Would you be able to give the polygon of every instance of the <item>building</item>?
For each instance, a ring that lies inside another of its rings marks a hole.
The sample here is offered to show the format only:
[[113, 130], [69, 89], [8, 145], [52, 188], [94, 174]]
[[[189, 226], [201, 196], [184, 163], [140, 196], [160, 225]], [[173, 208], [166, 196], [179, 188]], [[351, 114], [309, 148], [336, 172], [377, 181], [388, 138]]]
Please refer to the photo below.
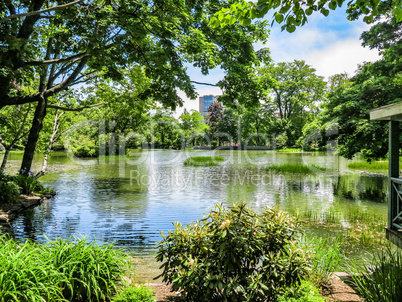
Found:
[[199, 111], [200, 113], [203, 117], [207, 116], [209, 106], [215, 101], [217, 101], [218, 97], [219, 96], [211, 95], [206, 95], [199, 97]]

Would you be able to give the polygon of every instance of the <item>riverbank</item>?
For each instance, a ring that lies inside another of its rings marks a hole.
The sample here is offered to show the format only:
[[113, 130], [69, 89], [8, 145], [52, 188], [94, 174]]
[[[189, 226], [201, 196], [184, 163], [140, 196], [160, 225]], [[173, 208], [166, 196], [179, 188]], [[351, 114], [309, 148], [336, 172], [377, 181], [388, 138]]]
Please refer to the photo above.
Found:
[[31, 208], [42, 204], [52, 198], [57, 194], [55, 193], [48, 193], [41, 195], [20, 195], [18, 201], [12, 203], [0, 204], [0, 233], [10, 233], [11, 229], [11, 223], [18, 215]]

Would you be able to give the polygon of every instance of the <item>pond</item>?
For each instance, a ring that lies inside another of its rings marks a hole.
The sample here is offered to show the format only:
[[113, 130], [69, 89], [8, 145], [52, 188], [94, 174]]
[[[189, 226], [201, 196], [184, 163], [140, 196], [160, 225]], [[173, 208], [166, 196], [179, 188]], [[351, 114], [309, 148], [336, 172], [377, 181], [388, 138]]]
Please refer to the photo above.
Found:
[[[256, 210], [262, 210], [265, 206], [272, 207], [278, 206], [287, 212], [296, 213], [317, 223], [311, 225], [310, 231], [318, 232], [324, 236], [333, 236], [350, 232], [351, 226], [356, 227], [356, 221], [367, 219], [381, 231], [386, 222], [387, 212], [386, 200], [387, 178], [384, 174], [350, 171], [347, 167], [348, 161], [331, 153], [321, 152], [286, 153], [271, 151], [197, 151], [145, 150], [126, 156], [103, 157], [96, 159], [78, 159], [63, 153], [53, 153], [49, 164], [59, 167], [56, 172], [46, 175], [41, 179], [45, 185], [53, 188], [58, 192], [55, 198], [17, 218], [12, 226], [16, 238], [33, 238], [43, 243], [48, 238], [66, 238], [72, 235], [92, 236], [103, 242], [113, 242], [118, 246], [128, 248], [138, 255], [151, 255], [161, 239], [160, 231], [173, 230], [172, 222], [177, 221], [186, 224], [199, 219], [218, 202], [228, 206], [235, 202], [245, 201]], [[301, 163], [327, 169], [312, 169], [312, 173], [305, 174], [268, 171], [263, 168], [274, 164], [279, 165], [286, 163]], [[183, 161], [190, 156], [204, 156], [217, 155], [224, 157], [225, 161], [216, 166], [204, 167], [184, 166]], [[10, 159], [11, 164], [19, 161], [19, 157], [13, 154]]]

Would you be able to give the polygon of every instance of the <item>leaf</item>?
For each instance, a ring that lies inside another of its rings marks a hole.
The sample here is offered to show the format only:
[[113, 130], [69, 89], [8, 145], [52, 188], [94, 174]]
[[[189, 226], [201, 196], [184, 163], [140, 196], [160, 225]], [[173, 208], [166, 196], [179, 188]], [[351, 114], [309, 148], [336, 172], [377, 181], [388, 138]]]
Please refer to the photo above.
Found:
[[325, 16], [327, 17], [329, 14], [329, 10], [328, 10], [324, 8], [322, 8], [320, 12]]
[[288, 25], [286, 28], [286, 29], [289, 33], [293, 33], [294, 32], [296, 28], [295, 25]]
[[281, 23], [283, 21], [284, 17], [282, 14], [275, 14], [275, 19], [277, 23]]
[[247, 18], [245, 18], [241, 20], [241, 24], [244, 26], [249, 26], [251, 23], [251, 19]]

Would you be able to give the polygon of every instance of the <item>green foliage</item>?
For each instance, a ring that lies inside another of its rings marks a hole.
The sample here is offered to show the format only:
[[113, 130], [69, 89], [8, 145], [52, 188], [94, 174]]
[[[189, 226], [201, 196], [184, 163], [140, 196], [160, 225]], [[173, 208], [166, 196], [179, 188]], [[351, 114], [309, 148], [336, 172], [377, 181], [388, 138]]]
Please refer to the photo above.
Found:
[[80, 135], [79, 139], [75, 140], [71, 146], [71, 149], [74, 155], [78, 157], [97, 157], [99, 154], [99, 147], [94, 140], [92, 140], [84, 135]]
[[376, 161], [378, 162], [353, 162], [348, 164], [348, 168], [352, 169], [369, 170], [388, 170], [388, 161], [381, 161], [383, 162]]
[[319, 171], [321, 171], [321, 172], [326, 170], [326, 168], [317, 166], [318, 165], [309, 165], [309, 166], [302, 164], [284, 164], [280, 165], [273, 165], [265, 167], [264, 169], [268, 171], [286, 172], [291, 173], [299, 173], [306, 174], [315, 173]]
[[318, 289], [311, 283], [307, 281], [302, 281], [299, 286], [287, 288], [284, 294], [280, 295], [277, 300], [277, 302], [326, 302], [321, 296]]
[[319, 286], [328, 283], [333, 272], [335, 272], [337, 267], [342, 259], [341, 247], [340, 242], [342, 242], [342, 238], [325, 238], [315, 237], [304, 240], [307, 249], [311, 251], [313, 265], [310, 273], [308, 277], [308, 280], [317, 286]]
[[20, 194], [18, 185], [11, 181], [8, 181], [0, 180], [0, 203], [12, 203], [18, 200], [19, 194]]
[[13, 177], [13, 181], [21, 188], [21, 193], [24, 194], [29, 195], [34, 192], [38, 192], [44, 189], [43, 185], [40, 183], [38, 179], [31, 175], [26, 176], [21, 174], [19, 174]]
[[136, 287], [127, 287], [125, 288], [113, 298], [112, 302], [155, 302], [156, 298], [152, 291], [149, 287], [143, 286], [140, 286]]
[[37, 244], [28, 240], [24, 243], [20, 243], [3, 235], [0, 239], [0, 282], [0, 302], [19, 301], [25, 302], [38, 301], [103, 301], [115, 292], [117, 282], [121, 280], [124, 269], [124, 254], [108, 245], [98, 246], [95, 242], [90, 243], [85, 239], [73, 241], [72, 239], [51, 241], [44, 245]]
[[224, 158], [220, 156], [199, 156], [197, 157], [190, 157], [185, 160], [184, 163], [185, 166], [216, 166], [220, 163], [218, 162], [224, 161]]
[[378, 302], [376, 301], [390, 302], [401, 301], [402, 295], [402, 251], [399, 249], [392, 251], [389, 247], [385, 251], [381, 251], [373, 257], [372, 262], [368, 264], [363, 272], [358, 271], [355, 267], [355, 272], [352, 276], [358, 294], [368, 302]]
[[388, 127], [386, 121], [370, 121], [369, 116], [369, 111], [379, 107], [396, 103], [402, 100], [402, 83], [401, 79], [402, 65], [402, 47], [401, 38], [402, 22], [398, 22], [393, 18], [388, 18], [377, 23], [368, 31], [362, 33], [363, 45], [370, 48], [379, 50], [383, 58], [373, 63], [367, 63], [360, 67], [356, 76], [331, 91], [328, 96], [328, 101], [323, 104], [323, 111], [310, 129], [305, 129], [305, 136], [310, 132], [314, 138], [314, 132], [323, 134], [327, 139], [336, 140], [338, 147], [338, 154], [351, 160], [355, 154], [361, 153], [362, 157], [368, 161], [377, 160], [385, 157], [388, 151]]
[[[245, 26], [251, 25], [251, 20], [264, 17], [270, 10], [274, 11], [272, 24], [274, 23], [283, 24], [281, 28], [291, 33], [295, 31], [297, 27], [302, 26], [308, 21], [308, 17], [314, 13], [320, 13], [325, 16], [329, 15], [330, 11], [339, 8], [344, 4], [345, 0], [323, 0], [318, 2], [312, 1], [303, 2], [299, 1], [290, 2], [285, 0], [277, 1], [260, 0], [253, 2], [243, 2], [237, 1], [228, 8], [223, 8], [214, 14], [209, 23], [212, 27], [223, 27], [234, 24], [238, 21]], [[363, 0], [361, 1], [351, 1], [347, 3], [349, 14], [349, 19], [353, 19], [360, 15], [364, 15], [363, 21], [370, 25], [380, 14], [381, 7], [385, 5], [390, 7], [395, 17], [402, 22], [401, 0], [391, 1], [375, 1]]]
[[183, 289], [183, 296], [186, 301], [260, 301], [271, 301], [287, 287], [298, 284], [302, 278], [306, 276], [311, 264], [309, 256], [299, 245], [299, 233], [298, 222], [291, 217], [277, 210], [266, 208], [264, 212], [260, 214], [254, 212], [244, 204], [234, 204], [231, 209], [225, 209], [222, 205], [218, 205], [203, 219], [185, 227], [179, 223], [174, 223], [175, 230], [170, 232], [159, 244], [157, 260], [163, 263], [161, 267], [163, 271], [161, 275], [164, 282], [171, 284], [173, 290]]

